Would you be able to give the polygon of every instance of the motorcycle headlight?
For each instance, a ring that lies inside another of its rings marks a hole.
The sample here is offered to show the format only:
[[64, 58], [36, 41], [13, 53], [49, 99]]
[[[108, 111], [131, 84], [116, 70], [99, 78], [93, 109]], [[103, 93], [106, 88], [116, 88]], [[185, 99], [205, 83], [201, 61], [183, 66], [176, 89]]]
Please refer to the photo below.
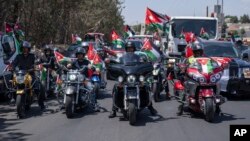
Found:
[[136, 79], [137, 78], [133, 75], [129, 75], [127, 78], [127, 82], [130, 83], [135, 83]]
[[169, 63], [175, 63], [176, 60], [174, 59], [169, 59]]
[[118, 78], [118, 82], [122, 83], [124, 79], [122, 78], [124, 77], [120, 76]]
[[22, 84], [20, 83], [24, 83], [24, 76], [19, 75], [21, 76], [16, 76], [16, 79], [17, 83]]
[[144, 82], [145, 81], [145, 77], [141, 75], [139, 78], [140, 83], [141, 82]]
[[75, 81], [77, 77], [75, 74], [70, 74], [69, 77], [70, 82], [71, 81]]

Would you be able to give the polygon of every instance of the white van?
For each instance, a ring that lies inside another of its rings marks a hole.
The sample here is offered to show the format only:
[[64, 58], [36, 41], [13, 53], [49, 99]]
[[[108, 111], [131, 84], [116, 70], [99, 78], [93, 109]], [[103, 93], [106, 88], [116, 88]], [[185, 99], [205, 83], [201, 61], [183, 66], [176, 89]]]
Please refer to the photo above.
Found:
[[217, 39], [218, 39], [218, 20], [217, 18], [209, 17], [171, 17], [169, 28], [169, 32], [167, 36], [166, 37], [164, 44], [164, 51], [167, 55], [169, 51], [170, 52], [180, 52], [184, 51], [186, 46], [186, 42], [185, 39], [181, 39], [179, 38], [182, 32], [182, 31], [187, 32], [192, 32], [197, 36], [199, 36], [202, 28], [208, 33], [209, 37], [210, 40]]

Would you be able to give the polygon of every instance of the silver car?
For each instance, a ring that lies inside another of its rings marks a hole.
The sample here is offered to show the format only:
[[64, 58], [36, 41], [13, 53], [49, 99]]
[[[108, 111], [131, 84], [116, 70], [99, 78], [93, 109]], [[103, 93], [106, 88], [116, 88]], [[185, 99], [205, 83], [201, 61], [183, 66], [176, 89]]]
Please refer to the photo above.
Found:
[[205, 41], [204, 44], [204, 52], [205, 56], [212, 57], [217, 57], [223, 59], [227, 58], [230, 60], [229, 63], [229, 67], [225, 69], [222, 77], [219, 83], [221, 84], [221, 92], [226, 92], [230, 94], [250, 94], [250, 63], [241, 59], [239, 54], [237, 50], [231, 42], [215, 41]]

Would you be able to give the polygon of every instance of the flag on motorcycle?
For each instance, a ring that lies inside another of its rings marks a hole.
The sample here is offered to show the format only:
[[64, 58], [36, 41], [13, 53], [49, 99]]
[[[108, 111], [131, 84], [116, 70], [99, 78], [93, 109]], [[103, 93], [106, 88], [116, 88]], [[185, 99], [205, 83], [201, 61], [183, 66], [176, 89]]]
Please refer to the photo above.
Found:
[[170, 17], [166, 15], [158, 13], [154, 11], [147, 7], [146, 12], [145, 24], [155, 28], [158, 29], [162, 30], [163, 32], [163, 23], [164, 23], [170, 20]]
[[126, 24], [124, 31], [125, 29], [125, 38], [134, 36], [135, 34], [135, 33], [128, 24], [127, 26]]
[[87, 56], [88, 60], [93, 60], [95, 55], [95, 53], [94, 48], [92, 43], [90, 43], [89, 46], [88, 53], [87, 51]]
[[59, 62], [60, 64], [65, 63], [69, 63], [74, 61], [75, 59], [76, 61], [76, 58], [72, 58], [66, 57], [60, 53], [56, 51], [54, 51], [54, 55], [58, 64]]
[[93, 65], [97, 68], [99, 68], [101, 71], [102, 67], [102, 62], [101, 58], [93, 46], [93, 44], [90, 44], [89, 47], [87, 54], [87, 58], [91, 63]]
[[159, 59], [160, 57], [160, 53], [155, 45], [148, 39], [144, 42], [144, 44], [141, 50], [146, 53], [149, 58], [151, 61], [155, 61]]
[[13, 32], [13, 28], [12, 27], [9, 23], [5, 22], [5, 30], [6, 34]]
[[118, 47], [116, 48], [125, 48], [125, 44], [121, 37], [120, 37], [113, 29], [111, 33], [112, 43]]

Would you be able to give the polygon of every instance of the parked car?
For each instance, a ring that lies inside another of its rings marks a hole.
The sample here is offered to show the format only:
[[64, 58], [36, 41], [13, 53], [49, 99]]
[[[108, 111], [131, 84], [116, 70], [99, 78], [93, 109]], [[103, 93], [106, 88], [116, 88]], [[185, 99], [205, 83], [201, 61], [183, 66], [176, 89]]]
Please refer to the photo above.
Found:
[[222, 77], [219, 83], [220, 83], [221, 87], [221, 92], [227, 92], [230, 94], [238, 94], [236, 95], [243, 94], [250, 94], [250, 63], [245, 61], [241, 59], [239, 53], [232, 43], [231, 42], [219, 41], [203, 41], [204, 53], [204, 55], [210, 57], [214, 57], [218, 62], [225, 61], [229, 61], [229, 68], [225, 69]]

